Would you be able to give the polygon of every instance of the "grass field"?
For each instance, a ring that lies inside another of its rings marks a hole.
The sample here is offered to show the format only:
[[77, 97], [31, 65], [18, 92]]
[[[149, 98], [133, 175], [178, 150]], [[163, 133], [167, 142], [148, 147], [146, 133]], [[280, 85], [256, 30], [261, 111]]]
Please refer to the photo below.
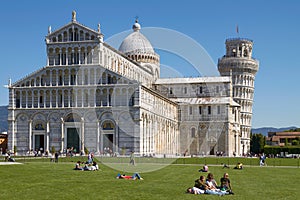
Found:
[[[210, 162], [214, 163], [219, 162], [215, 165], [209, 165], [209, 171], [213, 173], [218, 183], [224, 172], [228, 172], [230, 177], [235, 195], [230, 195], [221, 197], [210, 195], [194, 195], [184, 193], [187, 187], [193, 186], [195, 180], [201, 174], [207, 175], [204, 173], [199, 173], [197, 170], [203, 166], [198, 164], [193, 164], [193, 158], [184, 160], [178, 160], [172, 164], [154, 171], [141, 174], [144, 180], [123, 180], [115, 179], [116, 174], [121, 172], [108, 167], [107, 165], [100, 164], [101, 171], [78, 171], [72, 170], [75, 164], [75, 160], [65, 159], [61, 159], [59, 163], [53, 163], [48, 160], [27, 160], [23, 164], [15, 165], [0, 165], [0, 175], [1, 179], [0, 195], [0, 199], [108, 199], [213, 199], [253, 199], [257, 200], [262, 199], [289, 199], [294, 200], [300, 198], [299, 183], [300, 185], [300, 168], [296, 167], [278, 167], [270, 166], [266, 167], [250, 166], [245, 166], [243, 170], [223, 169], [218, 160], [211, 158]], [[144, 165], [154, 169], [160, 164], [158, 160], [155, 162], [149, 162], [137, 163], [136, 170], [140, 165]], [[104, 163], [109, 163], [106, 159]], [[227, 159], [228, 162], [234, 162]], [[181, 162], [187, 162], [183, 165]]]

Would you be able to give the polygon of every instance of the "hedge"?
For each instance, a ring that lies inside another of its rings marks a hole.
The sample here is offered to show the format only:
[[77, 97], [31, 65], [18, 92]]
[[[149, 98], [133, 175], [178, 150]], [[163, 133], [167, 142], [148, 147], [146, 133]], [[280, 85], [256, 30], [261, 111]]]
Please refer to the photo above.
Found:
[[288, 154], [300, 154], [300, 146], [282, 146], [284, 147], [278, 146], [265, 146], [264, 149], [264, 153], [267, 154], [280, 154], [282, 152], [288, 152]]

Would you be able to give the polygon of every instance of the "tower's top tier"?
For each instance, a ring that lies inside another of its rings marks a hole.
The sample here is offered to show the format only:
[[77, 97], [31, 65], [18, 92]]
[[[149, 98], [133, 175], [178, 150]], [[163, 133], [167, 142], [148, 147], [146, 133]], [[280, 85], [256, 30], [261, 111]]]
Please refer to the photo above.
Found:
[[237, 57], [248, 58], [252, 58], [252, 53], [253, 41], [249, 39], [243, 38], [230, 38], [232, 39], [227, 39], [225, 43], [226, 45], [226, 57]]
[[225, 43], [226, 45], [226, 53], [223, 57], [218, 60], [218, 69], [221, 75], [224, 76], [228, 76], [232, 73], [250, 73], [254, 75], [258, 72], [259, 64], [258, 60], [254, 59], [252, 56], [253, 45], [253, 41], [249, 39], [243, 38], [233, 38], [231, 39], [227, 39]]

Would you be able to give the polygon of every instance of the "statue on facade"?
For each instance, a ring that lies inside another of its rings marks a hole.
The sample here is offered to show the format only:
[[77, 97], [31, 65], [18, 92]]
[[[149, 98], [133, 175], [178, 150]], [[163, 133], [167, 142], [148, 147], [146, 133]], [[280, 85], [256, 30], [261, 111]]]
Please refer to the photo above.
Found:
[[76, 11], [74, 9], [72, 12], [72, 21], [76, 21]]
[[102, 32], [101, 31], [100, 27], [100, 23], [98, 23], [98, 33]]
[[48, 29], [48, 34], [51, 34], [52, 30], [51, 32], [51, 26], [49, 26]]

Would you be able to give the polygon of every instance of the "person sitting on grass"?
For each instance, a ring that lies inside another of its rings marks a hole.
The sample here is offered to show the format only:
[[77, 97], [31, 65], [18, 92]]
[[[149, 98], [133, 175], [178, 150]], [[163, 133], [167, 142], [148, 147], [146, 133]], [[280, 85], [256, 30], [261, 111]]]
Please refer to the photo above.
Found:
[[85, 163], [84, 167], [83, 168], [84, 171], [91, 171], [91, 166], [90, 168], [89, 164]]
[[224, 173], [223, 177], [220, 179], [221, 185], [220, 184], [220, 189], [221, 191], [225, 191], [229, 193], [230, 194], [234, 194], [232, 191], [232, 190], [229, 177], [228, 173]]
[[10, 153], [6, 153], [5, 156], [5, 161], [11, 162], [15, 162], [15, 159], [11, 157]]
[[224, 192], [223, 192], [219, 189], [207, 186], [209, 185], [207, 184], [204, 176], [200, 176], [200, 178], [196, 180], [195, 179], [195, 183], [194, 187], [186, 189], [188, 193], [197, 194], [207, 194], [223, 196], [224, 195], [228, 193]]
[[75, 166], [74, 170], [82, 170], [84, 169], [80, 166], [81, 162], [82, 161], [77, 161], [76, 165]]
[[93, 165], [92, 163], [91, 169], [92, 171], [96, 171], [97, 170], [98, 171], [99, 170], [99, 166], [98, 166], [97, 162], [93, 161]]
[[131, 176], [123, 174], [122, 176], [120, 173], [115, 177], [118, 179], [122, 179], [133, 180], [140, 179], [138, 180], [143, 180], [143, 178], [137, 173], [135, 173]]
[[240, 163], [236, 163], [238, 164], [234, 167], [234, 169], [238, 169], [242, 170], [243, 168], [243, 164], [239, 162]]
[[222, 196], [226, 194], [230, 194], [225, 191], [222, 191], [218, 188], [217, 183], [214, 178], [212, 173], [209, 173], [206, 180], [207, 189], [205, 191], [206, 194], [210, 194]]
[[96, 162], [93, 162], [93, 164], [89, 164], [85, 163], [85, 166], [83, 168], [84, 171], [98, 171], [99, 169], [99, 168]]
[[206, 180], [206, 184], [208, 185], [208, 188], [212, 190], [217, 189], [217, 183], [214, 178], [212, 173], [209, 173]]
[[200, 178], [195, 180], [194, 188], [195, 187], [205, 191], [206, 189], [207, 191], [208, 187], [206, 183], [205, 178], [204, 176], [200, 176]]
[[199, 172], [208, 172], [208, 166], [205, 164], [202, 169], [199, 170]]

